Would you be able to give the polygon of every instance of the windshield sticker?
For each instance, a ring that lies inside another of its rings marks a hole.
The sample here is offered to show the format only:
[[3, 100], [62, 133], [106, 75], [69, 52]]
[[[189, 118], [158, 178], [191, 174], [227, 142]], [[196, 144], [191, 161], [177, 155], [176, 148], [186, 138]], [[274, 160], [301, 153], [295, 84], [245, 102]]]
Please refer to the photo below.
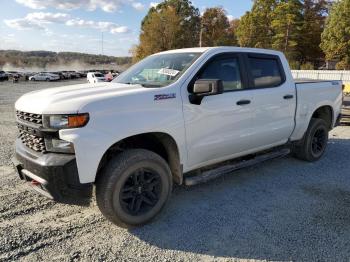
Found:
[[159, 74], [167, 75], [170, 76], [174, 77], [179, 74], [180, 71], [172, 69], [164, 68], [163, 68], [159, 70], [158, 73]]
[[163, 94], [155, 95], [154, 97], [154, 101], [164, 100], [169, 99], [175, 99], [176, 97], [176, 93], [173, 93], [169, 94]]

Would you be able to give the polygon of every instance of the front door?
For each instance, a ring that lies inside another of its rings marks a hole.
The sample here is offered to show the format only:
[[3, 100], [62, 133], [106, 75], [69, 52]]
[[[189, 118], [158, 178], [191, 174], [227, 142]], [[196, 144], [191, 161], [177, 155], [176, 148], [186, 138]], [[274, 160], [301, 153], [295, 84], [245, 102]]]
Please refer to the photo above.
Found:
[[184, 97], [184, 114], [188, 152], [188, 163], [190, 168], [194, 168], [224, 160], [238, 153], [248, 150], [253, 146], [251, 142], [252, 126], [252, 110], [250, 102], [252, 99], [252, 92], [246, 89], [246, 83], [242, 68], [243, 66], [241, 55], [229, 54], [217, 56], [211, 59], [202, 68], [191, 82], [189, 89], [193, 86], [194, 81], [200, 79], [219, 79], [223, 81], [224, 89], [224, 93], [219, 95], [204, 97], [199, 105], [192, 104]]

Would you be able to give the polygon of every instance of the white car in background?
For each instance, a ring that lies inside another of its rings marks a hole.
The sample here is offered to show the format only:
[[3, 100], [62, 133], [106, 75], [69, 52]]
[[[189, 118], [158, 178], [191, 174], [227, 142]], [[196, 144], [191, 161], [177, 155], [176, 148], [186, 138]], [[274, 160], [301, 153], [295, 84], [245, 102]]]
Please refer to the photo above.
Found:
[[49, 73], [40, 73], [36, 74], [30, 77], [29, 78], [30, 81], [51, 81], [60, 80], [60, 76], [55, 74]]
[[98, 72], [89, 72], [87, 75], [87, 79], [88, 83], [93, 83], [104, 82], [106, 81], [105, 77], [102, 73]]

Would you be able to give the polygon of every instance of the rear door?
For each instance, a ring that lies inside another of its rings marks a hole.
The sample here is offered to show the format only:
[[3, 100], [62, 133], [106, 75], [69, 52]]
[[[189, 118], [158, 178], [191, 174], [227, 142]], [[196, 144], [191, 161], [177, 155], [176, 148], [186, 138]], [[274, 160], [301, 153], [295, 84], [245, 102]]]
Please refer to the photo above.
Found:
[[252, 91], [253, 98], [251, 103], [252, 117], [252, 131], [251, 138], [257, 147], [266, 147], [278, 145], [287, 142], [292, 133], [295, 126], [296, 94], [295, 85], [286, 81], [286, 76], [281, 62], [279, 56], [250, 53], [245, 55], [245, 60], [249, 81], [249, 87]]
[[254, 147], [251, 137], [252, 131], [252, 108], [250, 104], [252, 94], [251, 90], [246, 90], [247, 84], [244, 67], [243, 58], [240, 54], [229, 53], [217, 55], [204, 64], [186, 89], [191, 93], [191, 89], [195, 81], [201, 79], [219, 79], [223, 81], [224, 89], [224, 93], [217, 95], [204, 97], [200, 104], [191, 104], [188, 100], [188, 92], [186, 99], [184, 96], [184, 115], [186, 131], [189, 166], [194, 168], [229, 158], [234, 155], [248, 150]]

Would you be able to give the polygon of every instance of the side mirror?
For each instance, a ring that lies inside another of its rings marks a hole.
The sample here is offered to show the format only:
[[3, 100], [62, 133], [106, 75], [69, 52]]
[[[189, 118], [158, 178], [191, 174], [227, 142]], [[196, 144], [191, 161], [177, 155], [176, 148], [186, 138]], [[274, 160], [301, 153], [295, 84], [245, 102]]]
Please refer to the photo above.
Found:
[[220, 80], [214, 79], [216, 80], [197, 80], [194, 84], [193, 91], [192, 93], [198, 96], [207, 96], [221, 94], [223, 93], [223, 84], [221, 80]]
[[204, 79], [206, 80], [197, 80], [194, 84], [193, 89], [190, 95], [190, 102], [194, 104], [200, 104], [202, 100], [205, 96], [210, 96], [215, 95], [222, 94], [224, 90], [222, 80], [214, 79], [210, 80]]

